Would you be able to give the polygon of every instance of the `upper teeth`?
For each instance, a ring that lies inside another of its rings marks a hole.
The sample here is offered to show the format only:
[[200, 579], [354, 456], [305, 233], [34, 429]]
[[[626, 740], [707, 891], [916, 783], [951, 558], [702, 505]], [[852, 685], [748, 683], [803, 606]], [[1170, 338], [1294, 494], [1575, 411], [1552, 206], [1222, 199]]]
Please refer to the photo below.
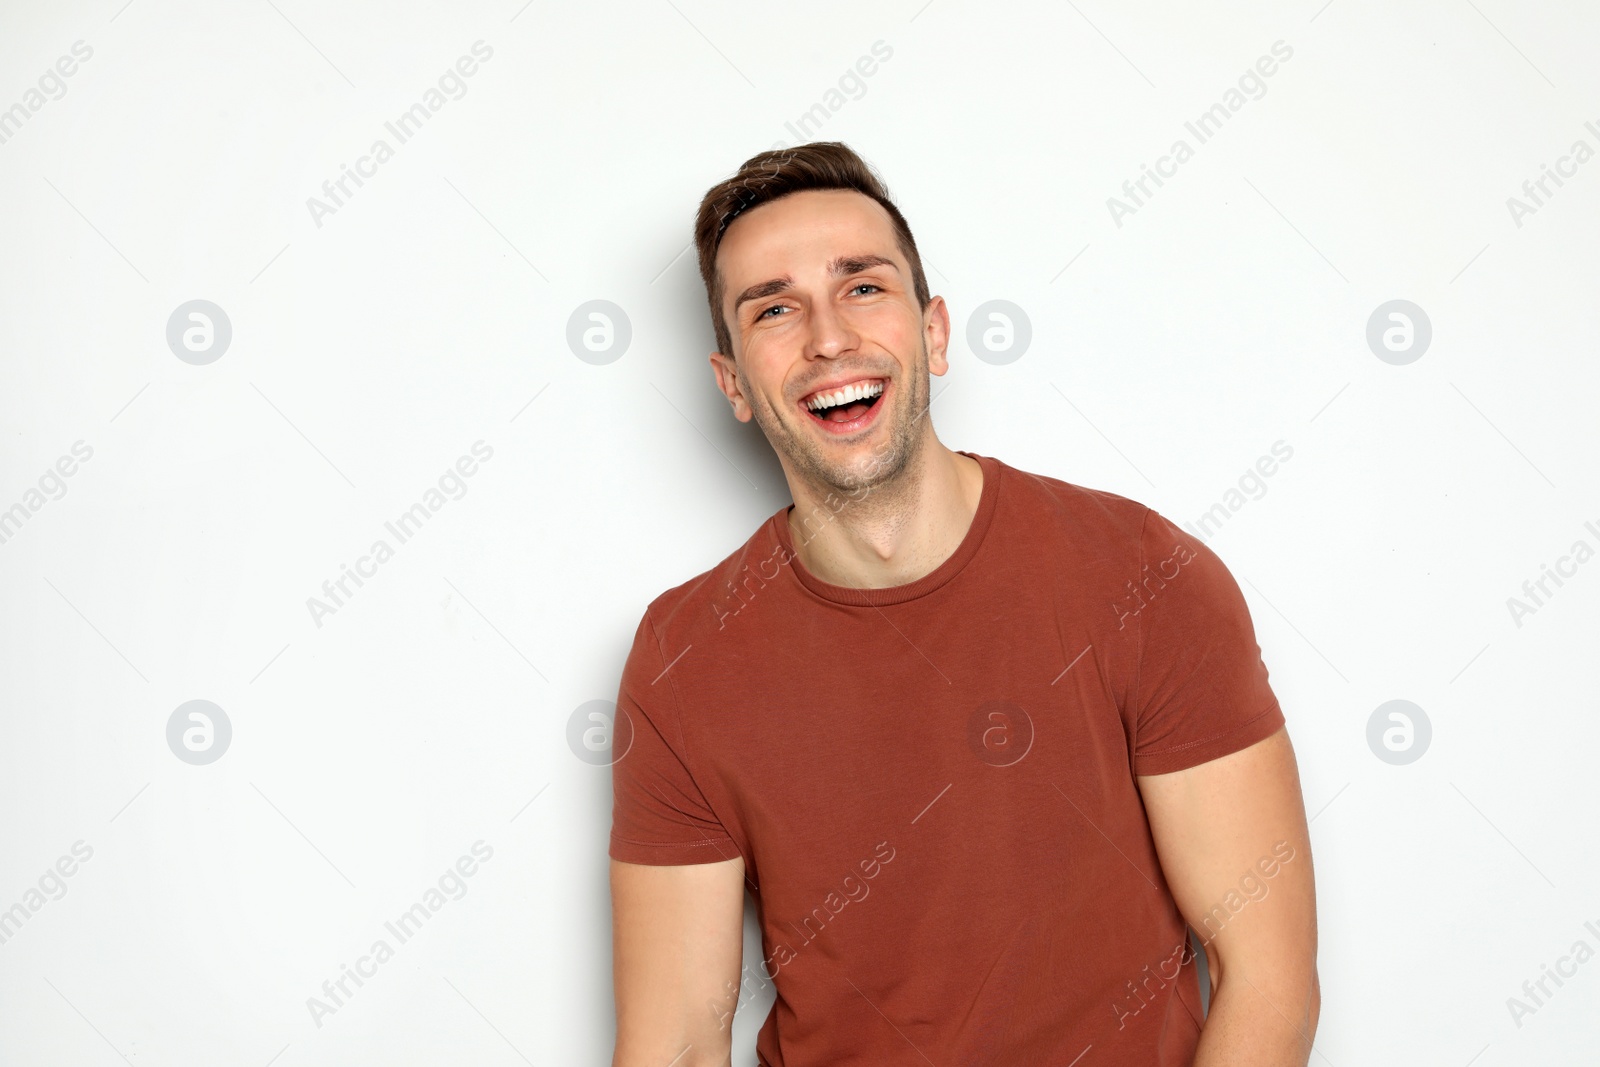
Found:
[[808, 409], [814, 411], [878, 395], [882, 392], [884, 387], [881, 381], [875, 382], [855, 383], [831, 392], [818, 394], [806, 402]]

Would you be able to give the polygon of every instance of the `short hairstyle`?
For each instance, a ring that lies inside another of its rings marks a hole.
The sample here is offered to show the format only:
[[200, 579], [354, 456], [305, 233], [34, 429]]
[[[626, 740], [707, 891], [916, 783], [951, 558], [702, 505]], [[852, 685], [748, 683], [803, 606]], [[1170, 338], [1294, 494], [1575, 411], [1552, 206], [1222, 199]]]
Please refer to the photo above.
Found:
[[890, 197], [886, 186], [866, 162], [843, 142], [813, 142], [789, 148], [769, 150], [748, 158], [732, 176], [712, 187], [703, 197], [697, 213], [694, 232], [701, 275], [705, 284], [718, 350], [732, 358], [732, 337], [722, 314], [723, 282], [715, 266], [716, 255], [728, 225], [740, 214], [756, 206], [802, 190], [825, 189], [855, 190], [873, 199], [885, 209], [893, 223], [899, 250], [911, 266], [914, 294], [921, 309], [928, 306], [931, 296], [915, 241], [907, 222]]

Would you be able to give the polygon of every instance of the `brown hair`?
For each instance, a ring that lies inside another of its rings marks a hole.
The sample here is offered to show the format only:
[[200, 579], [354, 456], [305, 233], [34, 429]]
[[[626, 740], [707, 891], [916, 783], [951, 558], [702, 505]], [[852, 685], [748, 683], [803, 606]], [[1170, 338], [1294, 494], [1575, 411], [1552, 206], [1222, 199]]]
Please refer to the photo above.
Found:
[[722, 280], [715, 268], [716, 254], [728, 225], [741, 213], [753, 207], [805, 189], [851, 189], [872, 198], [884, 208], [893, 222], [899, 249], [911, 266], [914, 295], [924, 310], [932, 299], [912, 232], [882, 182], [866, 162], [843, 142], [813, 142], [789, 148], [764, 151], [746, 160], [735, 174], [709, 189], [699, 205], [694, 230], [700, 271], [706, 288], [718, 351], [733, 358], [731, 335], [722, 314]]

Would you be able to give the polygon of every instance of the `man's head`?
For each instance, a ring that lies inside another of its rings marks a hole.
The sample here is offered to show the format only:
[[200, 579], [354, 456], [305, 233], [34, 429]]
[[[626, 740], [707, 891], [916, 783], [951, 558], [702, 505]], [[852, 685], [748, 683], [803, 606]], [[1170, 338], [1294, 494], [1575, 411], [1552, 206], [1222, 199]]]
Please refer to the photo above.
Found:
[[[822, 142], [760, 153], [744, 163], [736, 174], [708, 191], [700, 206], [694, 232], [719, 351], [710, 356], [719, 384], [740, 421], [756, 420], [790, 475], [849, 492], [895, 478], [932, 434], [926, 417], [930, 374], [944, 374], [949, 317], [942, 298], [931, 297], [911, 231], [880, 181], [854, 152], [841, 143]], [[818, 391], [844, 402], [827, 417], [815, 413]], [[852, 386], [855, 393], [835, 394], [843, 386]]]

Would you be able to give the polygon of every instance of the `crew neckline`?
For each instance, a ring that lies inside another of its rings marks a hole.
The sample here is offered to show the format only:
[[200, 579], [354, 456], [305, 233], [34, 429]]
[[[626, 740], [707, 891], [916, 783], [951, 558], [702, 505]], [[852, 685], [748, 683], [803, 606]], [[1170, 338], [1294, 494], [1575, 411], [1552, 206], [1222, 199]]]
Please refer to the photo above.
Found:
[[995, 458], [963, 450], [954, 451], [979, 462], [983, 478], [980, 498], [968, 528], [954, 552], [933, 570], [912, 582], [896, 586], [876, 588], [841, 586], [825, 581], [808, 570], [796, 553], [790, 534], [787, 516], [794, 504], [781, 508], [768, 520], [771, 532], [788, 557], [788, 565], [800, 583], [823, 600], [850, 606], [883, 606], [903, 603], [925, 595], [941, 587], [958, 574], [975, 555], [983, 542], [996, 507], [1002, 464]]

